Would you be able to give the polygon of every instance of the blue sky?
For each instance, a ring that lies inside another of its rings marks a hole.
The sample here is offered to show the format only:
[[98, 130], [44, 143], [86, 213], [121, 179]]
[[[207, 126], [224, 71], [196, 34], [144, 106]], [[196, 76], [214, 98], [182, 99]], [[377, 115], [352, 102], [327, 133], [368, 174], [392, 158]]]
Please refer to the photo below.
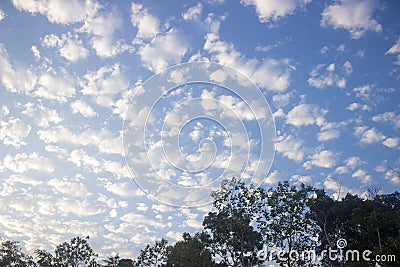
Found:
[[[292, 0], [280, 1], [243, 0], [239, 1], [209, 0], [197, 1], [111, 1], [77, 0], [31, 1], [16, 0], [0, 2], [0, 237], [19, 241], [28, 252], [37, 248], [50, 249], [75, 235], [90, 236], [92, 247], [103, 256], [118, 252], [123, 257], [134, 257], [145, 245], [163, 237], [173, 242], [180, 239], [182, 232], [200, 231], [203, 216], [211, 207], [181, 200], [186, 191], [197, 187], [202, 203], [212, 188], [203, 186], [234, 174], [258, 182], [265, 178], [263, 186], [270, 187], [285, 179], [297, 184], [302, 182], [322, 188], [335, 197], [342, 197], [348, 192], [362, 196], [370, 186], [377, 186], [384, 194], [400, 189], [399, 127], [400, 31], [400, 4], [396, 1], [351, 0], [331, 1]], [[207, 83], [181, 86], [167, 92], [154, 107], [145, 94], [153, 89], [146, 81], [156, 73], [176, 64], [192, 62], [166, 72], [177, 84], [191, 81], [184, 68], [200, 61], [229, 66]], [[141, 143], [129, 146], [137, 140], [130, 128], [123, 128], [124, 120], [147, 131]], [[232, 76], [252, 94], [237, 94], [230, 87]], [[158, 181], [155, 177], [166, 179], [171, 188], [162, 192], [150, 186]], [[214, 164], [192, 160], [204, 155]], [[174, 130], [180, 130], [178, 139], [167, 139]], [[204, 171], [176, 173], [185, 167]], [[173, 141], [179, 140], [180, 149], [169, 148]], [[179, 156], [195, 165], [180, 165]], [[163, 151], [170, 154], [169, 160], [159, 158]], [[259, 158], [262, 143], [268, 151]], [[244, 86], [250, 79], [258, 88]], [[150, 195], [146, 195], [132, 179], [136, 180]], [[276, 146], [276, 152], [271, 166], [273, 151], [267, 149]], [[270, 143], [273, 129], [276, 143]], [[173, 190], [182, 185], [185, 192]], [[270, 122], [275, 119], [275, 131]]]

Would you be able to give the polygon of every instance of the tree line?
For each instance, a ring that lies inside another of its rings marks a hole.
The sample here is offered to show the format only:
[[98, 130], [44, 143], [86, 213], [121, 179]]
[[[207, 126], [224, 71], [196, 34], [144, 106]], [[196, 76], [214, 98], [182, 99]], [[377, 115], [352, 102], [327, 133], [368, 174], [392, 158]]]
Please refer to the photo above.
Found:
[[213, 193], [213, 208], [203, 219], [203, 230], [193, 234], [184, 233], [181, 240], [171, 245], [163, 238], [152, 244], [147, 244], [135, 259], [124, 259], [116, 255], [100, 260], [89, 244], [89, 238], [76, 237], [57, 246], [54, 252], [39, 249], [35, 250], [35, 257], [22, 252], [18, 242], [1, 239], [0, 266], [81, 267], [99, 267], [173, 266], [182, 267], [268, 266], [272, 264], [289, 267], [294, 266], [400, 266], [400, 193], [378, 194], [377, 188], [369, 188], [367, 200], [349, 193], [342, 199], [334, 199], [323, 190], [314, 188], [303, 184], [297, 187], [286, 182], [280, 182], [276, 187], [268, 189], [247, 185], [238, 178], [222, 181], [221, 187]]

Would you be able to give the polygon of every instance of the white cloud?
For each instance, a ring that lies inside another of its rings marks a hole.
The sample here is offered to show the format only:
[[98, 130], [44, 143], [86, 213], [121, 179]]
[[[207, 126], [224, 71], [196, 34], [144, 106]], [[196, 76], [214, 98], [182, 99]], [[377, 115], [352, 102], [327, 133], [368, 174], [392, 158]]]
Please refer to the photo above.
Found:
[[400, 128], [400, 114], [396, 114], [395, 112], [386, 112], [372, 117], [373, 122], [388, 122], [394, 126], [396, 128]]
[[282, 92], [288, 88], [290, 84], [290, 74], [296, 68], [290, 64], [290, 59], [281, 59], [279, 60], [271, 58], [267, 58], [261, 61], [257, 59], [248, 59], [235, 49], [233, 44], [227, 43], [219, 39], [219, 35], [216, 33], [208, 33], [206, 36], [206, 41], [203, 48], [212, 55], [212, 59], [221, 64], [229, 66], [241, 71], [259, 86], [270, 90]]
[[341, 28], [345, 29], [349, 31], [353, 39], [359, 39], [369, 30], [373, 31], [378, 32], [382, 31], [382, 27], [372, 16], [377, 7], [378, 1], [376, 0], [342, 0], [338, 2], [325, 8], [322, 15], [321, 25], [324, 27], [331, 26], [335, 29]]
[[40, 59], [41, 57], [40, 52], [37, 47], [38, 46], [33, 46], [32, 45], [31, 50], [33, 54], [36, 59]]
[[368, 131], [366, 127], [356, 127], [355, 130], [355, 135], [360, 138], [360, 142], [368, 144], [381, 142], [381, 141], [385, 139], [385, 136], [374, 128], [368, 129]]
[[370, 107], [369, 106], [365, 104], [363, 105], [359, 103], [355, 102], [351, 103], [346, 109], [351, 110], [349, 111], [353, 111], [359, 109], [360, 109], [364, 111], [370, 110]]
[[140, 211], [144, 212], [148, 210], [148, 205], [142, 202], [138, 203], [136, 203], [136, 208], [139, 212]]
[[49, 1], [39, 0], [12, 0], [13, 4], [17, 9], [29, 12], [33, 14], [38, 13], [46, 16], [50, 22], [54, 23], [63, 24], [68, 24], [73, 23], [80, 22], [91, 16], [96, 13], [100, 6], [99, 4], [94, 2], [90, 0], [86, 1], [74, 0], [55, 0]]
[[322, 118], [323, 113], [319, 108], [314, 105], [310, 104], [301, 104], [297, 106], [296, 106], [288, 113], [286, 122], [287, 124], [291, 124], [297, 127], [310, 125], [319, 123], [317, 122], [324, 119]]
[[5, 14], [3, 10], [1, 8], [0, 11], [0, 22], [4, 19], [6, 15]]
[[394, 63], [394, 64], [399, 65], [400, 65], [400, 39], [398, 39], [396, 43], [397, 44], [395, 44], [387, 51], [386, 51], [385, 55], [396, 55], [397, 59]]
[[304, 156], [304, 151], [302, 151], [303, 141], [299, 139], [295, 138], [291, 135], [287, 135], [289, 136], [282, 136], [278, 138], [277, 137], [276, 150], [280, 153], [281, 153], [288, 158], [297, 162], [299, 162], [303, 160]]
[[274, 103], [274, 105], [278, 108], [286, 106], [290, 101], [290, 94], [286, 93], [287, 94], [282, 94], [274, 95], [272, 99]]
[[144, 45], [139, 48], [138, 53], [145, 65], [148, 69], [154, 72], [158, 72], [172, 64], [180, 63], [183, 57], [189, 50], [189, 46], [184, 35], [180, 33], [176, 29], [171, 29], [166, 33], [155, 37], [148, 43]]
[[326, 141], [338, 138], [340, 133], [339, 130], [335, 129], [331, 129], [329, 130], [323, 131], [319, 133], [318, 134], [318, 141]]
[[[49, 47], [56, 47], [58, 50], [61, 56], [74, 63], [75, 63], [81, 59], [86, 59], [89, 54], [89, 50], [84, 47], [82, 40], [80, 40], [77, 34], [73, 34], [69, 31], [67, 34], [63, 34], [59, 37], [53, 34], [47, 35], [43, 38], [42, 45]], [[38, 54], [37, 47], [36, 49], [36, 54]]]
[[345, 165], [351, 168], [355, 168], [361, 165], [363, 162], [360, 157], [355, 156], [354, 156], [347, 158], [345, 161]]
[[88, 71], [84, 76], [85, 80], [81, 82], [82, 94], [91, 96], [97, 105], [112, 108], [114, 105], [116, 94], [127, 90], [129, 85], [129, 81], [121, 70], [121, 66], [117, 63], [112, 66], [104, 66], [100, 68], [96, 71]]
[[356, 97], [360, 98], [364, 100], [369, 99], [372, 91], [372, 86], [367, 84], [368, 85], [359, 86], [354, 88], [353, 90], [356, 94]]
[[55, 169], [54, 165], [48, 158], [41, 156], [35, 152], [30, 153], [32, 154], [20, 153], [16, 154], [13, 158], [11, 155], [7, 155], [4, 157], [2, 165], [0, 167], [2, 169], [8, 169], [14, 172], [19, 173], [24, 173], [28, 170], [33, 170], [46, 173], [52, 173]]
[[51, 125], [52, 124], [57, 124], [62, 121], [62, 118], [61, 118], [56, 110], [46, 107], [42, 104], [35, 105], [34, 103], [30, 102], [29, 102], [23, 105], [23, 109], [20, 113], [30, 118], [34, 121], [37, 126], [43, 127], [47, 127]]
[[69, 195], [73, 197], [78, 197], [83, 198], [89, 196], [90, 194], [85, 185], [81, 182], [77, 182], [69, 181], [71, 179], [65, 178], [61, 179], [50, 179], [48, 183], [54, 190], [63, 194]]
[[339, 68], [336, 67], [336, 64], [332, 63], [327, 66], [327, 68], [325, 64], [319, 64], [312, 70], [310, 74], [310, 78], [308, 79], [308, 83], [312, 86], [317, 88], [322, 89], [329, 86], [329, 87], [336, 86], [343, 89], [346, 85], [346, 77], [352, 73], [353, 69], [352, 65], [348, 60]]
[[310, 157], [310, 161], [305, 162], [303, 165], [306, 169], [311, 169], [313, 165], [318, 167], [325, 168], [331, 168], [335, 166], [336, 164], [336, 156], [332, 151], [328, 150], [324, 150], [314, 154]]
[[78, 167], [82, 167], [86, 168], [95, 173], [99, 173], [102, 169], [102, 165], [100, 161], [96, 158], [87, 154], [87, 152], [82, 149], [78, 149], [80, 150], [73, 150], [70, 154], [67, 160], [73, 163]]
[[394, 148], [398, 147], [400, 138], [388, 138], [382, 142], [382, 144], [390, 148]]
[[241, 0], [241, 3], [246, 6], [252, 5], [255, 7], [259, 20], [264, 23], [266, 22], [275, 21], [279, 19], [288, 15], [293, 14], [296, 9], [303, 7], [312, 0], [271, 0], [267, 1], [259, 0]]
[[384, 173], [385, 179], [389, 180], [392, 184], [396, 186], [400, 185], [400, 175], [398, 171], [398, 168], [397, 170], [390, 168], [388, 168], [383, 165], [378, 165], [375, 169], [377, 172]]
[[143, 40], [150, 39], [156, 36], [159, 32], [160, 20], [154, 15], [149, 13], [149, 11], [145, 8], [144, 8], [142, 4], [132, 3], [131, 6], [131, 21], [132, 25], [138, 29], [135, 38], [135, 42], [142, 42]]
[[111, 11], [103, 14], [97, 14], [97, 15], [86, 20], [83, 26], [78, 30], [81, 32], [86, 32], [93, 36], [90, 41], [92, 47], [96, 52], [97, 55], [104, 58], [112, 57], [132, 48], [122, 39], [116, 40], [114, 35], [116, 31], [122, 27], [122, 22], [121, 15], [115, 11]]
[[147, 227], [149, 226], [154, 227], [159, 229], [163, 229], [167, 227], [167, 225], [161, 222], [156, 221], [141, 214], [133, 213], [127, 213], [120, 217], [121, 221], [129, 223], [133, 223], [139, 227]]
[[5, 87], [7, 89], [12, 92], [24, 93], [27, 94], [34, 89], [37, 80], [37, 76], [29, 69], [24, 67], [16, 66], [18, 67], [13, 67], [9, 60], [9, 56], [4, 44], [0, 43], [0, 77], [1, 81]]
[[46, 73], [41, 74], [38, 80], [38, 86], [35, 92], [35, 95], [52, 100], [55, 100], [59, 102], [66, 102], [68, 98], [74, 96], [76, 91], [75, 92], [74, 82], [73, 78], [69, 76], [69, 74], [62, 70], [61, 73], [57, 75], [53, 75]]
[[185, 20], [190, 20], [199, 18], [200, 14], [201, 16], [203, 5], [202, 7], [202, 3], [198, 3], [198, 4], [189, 8], [186, 12], [182, 14], [182, 18]]
[[8, 121], [4, 121], [0, 120], [0, 140], [2, 140], [5, 145], [10, 145], [15, 147], [18, 148], [22, 145], [26, 145], [27, 144], [24, 140], [29, 134], [31, 130], [31, 126], [28, 124], [24, 123], [21, 119], [17, 118], [13, 118]]
[[97, 116], [98, 114], [94, 111], [92, 107], [82, 100], [77, 100], [70, 104], [73, 113], [75, 114], [78, 113], [82, 114], [85, 117], [91, 118]]
[[270, 172], [263, 182], [264, 184], [271, 185], [276, 185], [280, 180], [281, 179], [280, 176], [279, 172], [277, 170], [273, 170], [275, 171]]
[[103, 213], [104, 212], [104, 208], [100, 206], [96, 203], [94, 203], [86, 199], [82, 200], [76, 199], [61, 198], [56, 201], [57, 208], [62, 214], [66, 214], [67, 215], [71, 213], [80, 216], [91, 216]]
[[115, 182], [113, 183], [108, 181], [105, 185], [106, 190], [118, 196], [126, 198], [132, 198], [138, 196], [144, 196], [144, 193], [134, 185], [133, 181], [121, 182]]
[[80, 147], [85, 146], [91, 145], [99, 149], [100, 153], [113, 154], [122, 154], [122, 143], [119, 135], [115, 136], [114, 133], [102, 128], [97, 130], [93, 129], [89, 129], [83, 132], [75, 134], [65, 127], [58, 126], [51, 129], [41, 130], [37, 131], [39, 138], [47, 144], [54, 143], [63, 143], [72, 144]]
[[182, 234], [184, 233], [180, 232], [171, 231], [167, 232], [166, 236], [170, 238], [176, 242], [183, 240], [182, 239]]
[[351, 177], [359, 179], [364, 184], [370, 183], [371, 181], [371, 177], [372, 179], [371, 175], [368, 175], [366, 171], [362, 169], [359, 169], [351, 175], [353, 176]]
[[312, 181], [312, 177], [310, 176], [292, 175], [294, 176], [291, 176], [290, 181], [294, 183], [295, 184], [299, 185], [300, 184], [310, 184]]

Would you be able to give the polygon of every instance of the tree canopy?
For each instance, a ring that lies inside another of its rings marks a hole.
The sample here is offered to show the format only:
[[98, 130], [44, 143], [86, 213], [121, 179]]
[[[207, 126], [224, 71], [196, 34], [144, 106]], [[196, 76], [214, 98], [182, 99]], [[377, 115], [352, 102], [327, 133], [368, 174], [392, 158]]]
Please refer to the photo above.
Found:
[[[342, 199], [333, 199], [323, 190], [304, 185], [294, 186], [282, 181], [274, 188], [265, 189], [247, 185], [241, 180], [235, 178], [224, 181], [219, 189], [212, 193], [214, 200], [212, 210], [205, 215], [203, 223], [204, 230], [193, 234], [183, 233], [182, 240], [170, 245], [165, 238], [146, 245], [135, 259], [123, 259], [117, 254], [101, 260], [91, 247], [89, 238], [76, 237], [57, 246], [53, 253], [40, 249], [35, 250], [35, 258], [22, 251], [18, 242], [1, 239], [0, 254], [0, 266], [45, 267], [114, 267], [159, 266], [175, 267], [186, 266], [200, 267], [225, 266], [268, 266], [271, 262], [283, 266], [370, 266], [376, 264], [380, 266], [399, 266], [400, 256], [400, 193], [378, 194], [378, 190], [370, 188], [367, 200], [349, 193]], [[371, 252], [368, 260], [343, 257], [354, 250]], [[325, 257], [305, 257], [299, 253], [312, 251]], [[332, 252], [339, 257], [327, 257], [327, 252]], [[376, 257], [384, 255], [392, 257]]]

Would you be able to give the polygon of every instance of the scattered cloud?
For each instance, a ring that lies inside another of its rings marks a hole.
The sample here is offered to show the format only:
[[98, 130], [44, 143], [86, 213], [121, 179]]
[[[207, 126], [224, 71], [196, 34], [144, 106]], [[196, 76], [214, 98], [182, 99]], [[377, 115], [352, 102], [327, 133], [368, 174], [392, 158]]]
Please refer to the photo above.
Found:
[[[71, 32], [67, 32], [69, 33], [63, 34], [59, 37], [54, 34], [47, 35], [43, 38], [42, 45], [48, 47], [52, 47], [57, 48], [61, 56], [74, 63], [82, 59], [87, 58], [89, 54], [89, 50], [84, 47], [82, 40], [80, 40], [77, 34], [72, 34]], [[41, 58], [39, 52], [35, 46], [31, 48], [34, 54], [37, 58]]]
[[214, 33], [208, 33], [206, 36], [206, 41], [203, 48], [211, 53], [212, 59], [221, 64], [228, 65], [241, 71], [245, 74], [259, 86], [273, 91], [283, 92], [290, 86], [290, 74], [295, 68], [291, 63], [289, 59], [279, 59], [267, 58], [263, 60], [253, 59], [248, 59], [234, 48], [234, 45], [220, 40], [218, 34]]
[[385, 136], [381, 133], [375, 128], [372, 128], [368, 129], [367, 127], [363, 126], [358, 126], [360, 127], [355, 127], [355, 135], [359, 138], [361, 143], [371, 144], [372, 143], [376, 143], [380, 142], [385, 139]]
[[82, 94], [91, 96], [94, 102], [99, 106], [113, 108], [117, 100], [116, 95], [127, 90], [129, 86], [129, 81], [128, 79], [121, 69], [121, 66], [116, 62], [113, 66], [104, 66], [100, 68], [96, 71], [88, 71], [84, 76], [84, 80], [79, 84], [82, 88], [81, 92]]
[[122, 27], [122, 20], [120, 14], [115, 10], [110, 10], [110, 11], [99, 13], [85, 20], [83, 26], [77, 32], [86, 32], [91, 36], [90, 43], [92, 47], [96, 52], [97, 55], [103, 58], [108, 58], [113, 57], [121, 53], [131, 49], [131, 46], [127, 44], [123, 39], [115, 39], [115, 32]]
[[34, 14], [39, 13], [46, 16], [50, 22], [60, 24], [69, 24], [74, 23], [81, 22], [90, 17], [94, 15], [99, 9], [100, 5], [94, 1], [88, 0], [89, 1], [73, 0], [72, 1], [66, 0], [42, 1], [28, 0], [13, 0], [12, 2], [15, 7], [20, 10], [28, 12]]
[[332, 87], [336, 86], [340, 88], [345, 88], [346, 84], [346, 77], [352, 73], [353, 69], [352, 64], [348, 60], [337, 70], [336, 64], [332, 63], [327, 66], [324, 64], [319, 64], [312, 70], [310, 74], [310, 78], [308, 79], [308, 83], [312, 86], [316, 88], [322, 89], [326, 87]]
[[400, 128], [400, 114], [396, 114], [396, 112], [389, 111], [384, 113], [376, 115], [372, 117], [372, 121], [377, 122], [386, 122], [392, 125], [396, 129]]
[[340, 134], [339, 130], [335, 129], [331, 129], [329, 130], [323, 131], [319, 133], [318, 134], [318, 141], [323, 142], [321, 141], [326, 141], [338, 138]]
[[347, 109], [351, 111], [357, 110], [358, 109], [363, 111], [367, 111], [371, 109], [368, 105], [364, 104], [365, 105], [355, 102], [351, 103], [346, 109]]
[[65, 71], [67, 70], [61, 70], [60, 73], [56, 73], [52, 74], [48, 73], [44, 73], [39, 76], [37, 86], [35, 93], [37, 96], [60, 102], [66, 102], [68, 98], [73, 97], [76, 92], [74, 79]]
[[136, 39], [135, 37], [135, 42], [141, 42], [145, 40], [154, 38], [160, 31], [160, 22], [158, 18], [154, 15], [149, 13], [148, 9], [147, 9], [141, 4], [131, 3], [131, 22], [133, 26], [137, 28]]
[[79, 113], [83, 115], [85, 117], [91, 118], [96, 116], [98, 115], [94, 110], [92, 107], [82, 100], [77, 100], [73, 102], [70, 104], [73, 113]]
[[36, 84], [37, 78], [33, 71], [28, 68], [19, 66], [15, 68], [11, 63], [9, 57], [8, 53], [4, 44], [0, 43], [0, 78], [2, 83], [6, 89], [12, 92], [24, 93], [27, 94], [31, 92], [34, 88]]
[[396, 137], [394, 138], [388, 138], [382, 142], [382, 144], [390, 148], [397, 148], [399, 145], [400, 138]]
[[357, 171], [352, 174], [352, 177], [361, 180], [362, 184], [367, 184], [371, 183], [371, 179], [372, 179], [371, 175], [368, 175], [366, 171], [362, 169], [358, 169]]
[[302, 8], [312, 0], [272, 0], [268, 1], [256, 0], [241, 0], [241, 3], [245, 6], [254, 6], [256, 10], [260, 22], [267, 23], [267, 22], [276, 21], [288, 15], [293, 14], [296, 9]]
[[362, 37], [367, 31], [371, 31], [378, 32], [382, 31], [382, 25], [377, 22], [372, 16], [378, 6], [378, 0], [341, 0], [335, 2], [335, 3], [326, 7], [323, 12], [322, 15], [321, 25], [324, 27], [330, 26], [336, 29], [341, 28], [345, 29], [349, 31], [353, 39], [358, 39]]
[[303, 141], [300, 139], [296, 138], [291, 135], [287, 135], [289, 136], [282, 136], [277, 138], [276, 148], [277, 152], [281, 153], [286, 157], [297, 162], [301, 162], [304, 158], [305, 154], [303, 150]]
[[182, 14], [182, 18], [185, 20], [187, 20], [198, 19], [201, 15], [203, 7], [202, 3], [198, 3], [198, 4], [189, 8], [186, 12]]
[[31, 130], [31, 126], [20, 119], [18, 118], [12, 118], [11, 120], [5, 121], [0, 120], [0, 140], [2, 140], [5, 145], [10, 145], [15, 147], [18, 148], [22, 145], [26, 145], [27, 144], [24, 140], [29, 134]]
[[14, 156], [8, 155], [5, 156], [0, 166], [0, 170], [4, 170], [7, 169], [12, 171], [16, 173], [24, 173], [29, 170], [33, 170], [45, 173], [52, 173], [55, 169], [54, 165], [50, 159], [40, 155], [35, 152], [29, 154], [25, 153], [18, 153]]
[[294, 107], [293, 109], [288, 112], [287, 117], [286, 123], [289, 124], [293, 125], [297, 127], [311, 125], [316, 124], [323, 121], [323, 115], [324, 113], [316, 106], [312, 104], [298, 104], [300, 105]]
[[337, 161], [337, 155], [331, 151], [329, 150], [323, 150], [319, 152], [317, 152], [310, 156], [310, 160], [304, 163], [303, 166], [306, 169], [311, 169], [313, 165], [319, 167], [324, 168], [331, 168], [335, 166]]
[[148, 69], [154, 72], [158, 72], [166, 68], [167, 66], [175, 64], [180, 63], [183, 57], [189, 50], [189, 45], [184, 35], [177, 30], [172, 29], [165, 33], [166, 34], [161, 34], [155, 37], [148, 43], [144, 45], [139, 48], [138, 53], [145, 65]]
[[385, 54], [388, 55], [396, 55], [397, 59], [394, 63], [394, 64], [399, 65], [400, 65], [400, 39], [398, 39], [396, 43], [397, 44], [394, 44], [388, 51], [387, 50]]
[[56, 192], [68, 195], [74, 197], [84, 198], [89, 196], [90, 194], [88, 190], [84, 184], [82, 182], [70, 181], [70, 179], [66, 177], [62, 178], [64, 179], [50, 179], [48, 183]]
[[6, 16], [3, 10], [1, 8], [0, 11], [0, 23]]

